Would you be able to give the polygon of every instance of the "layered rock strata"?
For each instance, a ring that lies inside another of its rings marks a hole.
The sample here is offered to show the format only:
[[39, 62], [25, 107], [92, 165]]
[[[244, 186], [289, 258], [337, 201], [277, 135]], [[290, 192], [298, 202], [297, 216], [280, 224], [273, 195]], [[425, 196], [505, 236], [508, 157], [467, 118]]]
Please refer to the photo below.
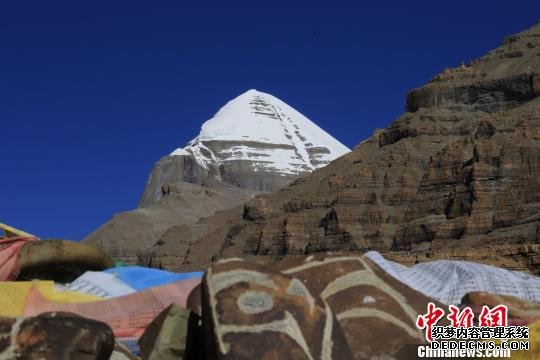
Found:
[[540, 52], [540, 24], [523, 32], [506, 38], [501, 46], [469, 64], [443, 71], [424, 86], [409, 93], [407, 99], [407, 111], [384, 130], [377, 130], [351, 152], [312, 174], [306, 175], [276, 193], [260, 196], [235, 209], [201, 221], [210, 227], [206, 235], [192, 241], [185, 267], [203, 266], [216, 259], [233, 256], [253, 257], [266, 261], [288, 255], [296, 255], [329, 250], [362, 251], [372, 249], [380, 251], [388, 258], [410, 264], [415, 262], [439, 258], [462, 259], [487, 263], [508, 268], [540, 273], [540, 100], [539, 96]]

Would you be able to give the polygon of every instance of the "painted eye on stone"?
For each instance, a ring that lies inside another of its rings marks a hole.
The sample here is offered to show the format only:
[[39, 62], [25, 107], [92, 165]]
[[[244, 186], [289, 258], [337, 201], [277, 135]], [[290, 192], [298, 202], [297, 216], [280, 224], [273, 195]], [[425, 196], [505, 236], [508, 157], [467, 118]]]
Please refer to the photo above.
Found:
[[237, 301], [238, 308], [243, 312], [247, 314], [255, 314], [267, 311], [273, 309], [273, 299], [271, 295], [265, 292], [261, 291], [248, 291], [240, 296]]

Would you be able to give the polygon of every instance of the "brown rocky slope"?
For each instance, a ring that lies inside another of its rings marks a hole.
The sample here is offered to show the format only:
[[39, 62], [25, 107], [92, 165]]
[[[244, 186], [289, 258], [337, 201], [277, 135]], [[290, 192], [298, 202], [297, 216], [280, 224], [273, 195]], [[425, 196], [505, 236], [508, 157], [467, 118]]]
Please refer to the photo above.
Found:
[[[182, 232], [183, 237], [205, 233], [207, 226], [203, 224], [196, 224], [199, 218], [212, 215], [216, 210], [223, 210], [242, 203], [254, 196], [255, 192], [216, 182], [203, 186], [180, 181], [168, 183], [162, 186], [163, 197], [159, 202], [130, 211], [123, 212], [115, 215], [109, 221], [86, 237], [83, 243], [96, 247], [115, 259], [131, 263], [135, 263], [140, 260], [140, 256], [155, 244], [164, 244], [162, 237], [165, 237], [176, 229]], [[162, 263], [163, 267], [171, 266], [183, 257], [173, 255], [181, 253], [182, 249], [174, 246], [167, 249], [167, 253], [171, 254], [170, 263]]]
[[290, 255], [332, 250], [360, 251], [375, 249], [392, 259], [408, 264], [431, 258], [466, 259], [540, 274], [540, 23], [524, 32], [505, 38], [501, 46], [467, 65], [445, 70], [424, 86], [408, 92], [406, 112], [386, 129], [377, 131], [350, 153], [273, 194], [259, 196], [238, 207], [220, 212], [198, 222], [207, 226], [200, 236], [185, 236], [185, 231], [171, 232], [166, 240], [147, 253], [146, 262], [158, 266], [171, 255], [168, 250], [173, 245], [182, 252], [174, 255], [182, 261], [166, 267], [175, 270], [202, 268], [218, 258], [233, 256], [251, 257], [266, 261]]

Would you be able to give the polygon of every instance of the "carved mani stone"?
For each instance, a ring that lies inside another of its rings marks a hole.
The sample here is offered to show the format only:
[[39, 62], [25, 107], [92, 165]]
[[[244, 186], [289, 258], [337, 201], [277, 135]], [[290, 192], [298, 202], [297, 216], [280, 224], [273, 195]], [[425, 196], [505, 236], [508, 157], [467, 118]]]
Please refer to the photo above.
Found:
[[348, 254], [323, 253], [304, 257], [289, 258], [275, 265], [281, 272], [299, 279], [311, 293], [319, 295], [335, 315], [346, 337], [350, 349], [356, 359], [389, 358], [403, 359], [416, 357], [417, 344], [425, 344], [425, 334], [416, 327], [416, 321], [419, 314], [424, 314], [431, 299], [396, 280], [381, 269], [367, 257]]
[[208, 270], [202, 282], [202, 320], [208, 358], [226, 359], [353, 359], [344, 336], [330, 307], [314, 294], [298, 279], [237, 259], [219, 262]]

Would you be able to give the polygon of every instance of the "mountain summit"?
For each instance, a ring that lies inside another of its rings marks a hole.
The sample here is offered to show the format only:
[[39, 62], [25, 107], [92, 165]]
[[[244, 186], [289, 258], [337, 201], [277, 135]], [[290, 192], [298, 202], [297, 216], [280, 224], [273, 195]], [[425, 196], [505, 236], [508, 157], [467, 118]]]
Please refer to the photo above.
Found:
[[252, 89], [231, 100], [216, 113], [214, 117], [204, 123], [199, 134], [184, 147], [175, 150], [156, 164], [149, 180], [140, 205], [144, 206], [157, 202], [162, 196], [162, 186], [172, 181], [184, 181], [202, 185], [210, 181], [223, 181], [241, 188], [260, 191], [274, 191], [286, 185], [298, 176], [321, 168], [350, 150], [292, 107], [272, 95]]
[[[183, 263], [183, 247], [177, 243], [167, 241], [181, 235], [196, 238], [206, 233], [208, 226], [198, 224], [198, 220], [212, 215], [217, 211], [229, 209], [241, 204], [260, 193], [279, 189], [304, 174], [320, 168], [350, 150], [293, 108], [271, 95], [254, 90], [249, 90], [229, 102], [218, 111], [213, 118], [204, 123], [198, 136], [188, 143], [186, 147], [177, 149], [156, 163], [148, 180], [138, 209], [118, 214], [86, 237], [84, 241], [104, 250], [108, 254], [118, 259], [160, 267], [170, 268]], [[151, 263], [157, 251], [170, 255], [167, 259], [161, 257], [159, 263]]]
[[232, 161], [244, 160], [249, 162], [254, 169], [271, 169], [282, 174], [298, 174], [320, 168], [336, 158], [350, 151], [350, 150], [293, 108], [274, 96], [252, 89], [233, 99], [218, 111], [214, 117], [203, 124], [199, 135], [184, 148], [177, 149], [170, 155], [194, 155], [200, 165], [207, 166]]

